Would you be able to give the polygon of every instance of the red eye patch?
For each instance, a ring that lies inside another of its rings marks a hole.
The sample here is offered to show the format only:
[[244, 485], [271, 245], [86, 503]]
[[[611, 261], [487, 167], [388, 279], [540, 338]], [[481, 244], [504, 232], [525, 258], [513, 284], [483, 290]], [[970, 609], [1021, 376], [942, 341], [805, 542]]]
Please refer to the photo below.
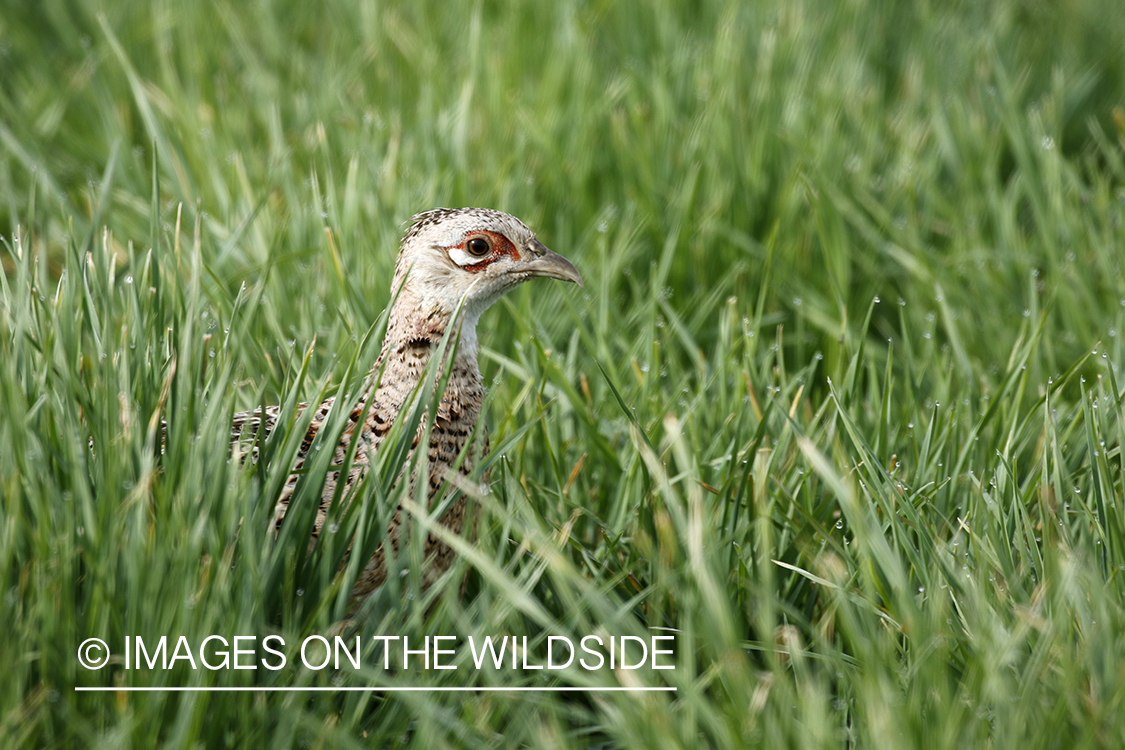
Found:
[[[471, 233], [461, 244], [449, 249], [451, 260], [461, 268], [474, 273], [482, 270], [500, 257], [506, 256], [514, 260], [519, 260], [519, 254], [509, 239], [502, 234], [486, 230]], [[492, 251], [475, 262], [467, 262], [475, 257], [468, 252], [467, 245], [471, 239], [485, 237], [490, 241]], [[453, 251], [459, 251], [456, 255]]]

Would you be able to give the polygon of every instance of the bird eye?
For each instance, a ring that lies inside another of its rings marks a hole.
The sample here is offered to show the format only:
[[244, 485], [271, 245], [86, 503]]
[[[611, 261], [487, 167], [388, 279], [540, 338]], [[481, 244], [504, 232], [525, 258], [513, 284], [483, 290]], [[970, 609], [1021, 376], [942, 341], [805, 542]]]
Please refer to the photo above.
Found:
[[487, 240], [479, 237], [468, 240], [465, 246], [468, 253], [476, 257], [481, 257], [487, 254], [491, 249]]

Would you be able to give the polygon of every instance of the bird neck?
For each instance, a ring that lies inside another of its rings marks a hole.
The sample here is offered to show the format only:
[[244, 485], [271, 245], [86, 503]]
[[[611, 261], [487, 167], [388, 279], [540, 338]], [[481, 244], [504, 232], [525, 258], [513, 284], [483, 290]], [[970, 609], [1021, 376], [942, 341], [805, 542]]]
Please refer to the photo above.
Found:
[[[376, 395], [376, 401], [397, 410], [408, 400], [415, 387], [423, 378], [432, 357], [437, 351], [452, 317], [449, 313], [437, 308], [428, 309], [416, 305], [400, 296], [391, 312], [377, 368], [383, 367], [384, 371]], [[481, 376], [478, 363], [478, 345], [476, 333], [477, 315], [465, 310], [459, 318], [460, 338], [454, 354], [449, 384], [442, 398], [442, 411], [449, 407], [449, 402], [464, 395], [481, 391]], [[437, 377], [441, 376], [440, 368]]]
[[[440, 306], [420, 304], [405, 293], [397, 300], [390, 313], [382, 350], [384, 356], [405, 347], [432, 350], [436, 351], [453, 319], [452, 313]], [[455, 362], [472, 361], [475, 370], [477, 359], [478, 344], [476, 328], [481, 311], [468, 306], [461, 311], [455, 324], [460, 326], [460, 339], [457, 346]], [[452, 347], [452, 337], [448, 346]]]

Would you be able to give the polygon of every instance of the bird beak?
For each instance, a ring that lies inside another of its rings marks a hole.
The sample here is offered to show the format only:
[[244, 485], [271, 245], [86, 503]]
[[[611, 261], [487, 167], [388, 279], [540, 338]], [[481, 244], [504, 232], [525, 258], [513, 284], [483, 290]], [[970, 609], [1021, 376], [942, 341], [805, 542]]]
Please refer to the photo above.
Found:
[[536, 277], [542, 277], [574, 282], [580, 286], [584, 286], [582, 278], [575, 266], [562, 256], [550, 250], [537, 240], [532, 240], [527, 250], [527, 255], [531, 257], [525, 262], [520, 270], [527, 272]]

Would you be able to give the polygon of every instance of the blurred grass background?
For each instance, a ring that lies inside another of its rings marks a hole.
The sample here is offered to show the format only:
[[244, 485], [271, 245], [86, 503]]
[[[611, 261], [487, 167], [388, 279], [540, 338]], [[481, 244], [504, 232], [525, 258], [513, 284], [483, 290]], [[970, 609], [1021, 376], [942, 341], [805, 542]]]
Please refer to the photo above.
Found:
[[[0, 3], [0, 331], [0, 575], [9, 637], [0, 641], [0, 735], [11, 747], [450, 746], [1120, 747], [1125, 744], [1125, 541], [1120, 370], [1125, 312], [1125, 16], [1114, 0], [979, 3], [793, 2], [318, 3], [13, 2]], [[525, 635], [639, 634], [676, 629], [676, 670], [619, 675], [445, 672], [210, 673], [79, 669], [74, 650], [85, 637], [273, 634], [293, 644], [341, 615], [329, 561], [306, 560], [299, 538], [270, 547], [259, 533], [285, 461], [231, 467], [226, 428], [232, 410], [319, 397], [371, 359], [362, 342], [384, 308], [397, 241], [410, 214], [438, 205], [485, 205], [517, 214], [584, 273], [585, 290], [542, 282], [517, 290], [481, 321], [488, 424], [498, 451], [476, 545], [437, 587], [387, 592], [363, 634]], [[73, 686], [116, 684], [143, 685], [609, 685], [676, 685], [676, 694], [77, 694]], [[169, 451], [155, 459], [155, 423], [169, 419]]]

